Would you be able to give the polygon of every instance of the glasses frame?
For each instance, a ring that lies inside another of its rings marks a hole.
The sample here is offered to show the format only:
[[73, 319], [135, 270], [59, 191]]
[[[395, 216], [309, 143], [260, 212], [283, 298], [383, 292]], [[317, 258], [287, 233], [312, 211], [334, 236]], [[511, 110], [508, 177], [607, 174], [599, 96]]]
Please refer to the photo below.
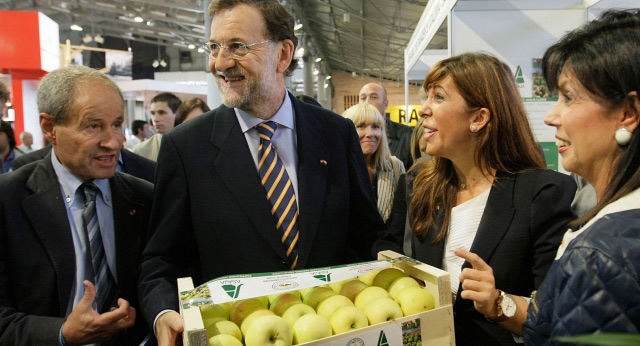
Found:
[[[220, 44], [212, 42], [205, 43], [200, 47], [208, 54], [210, 58], [217, 58], [220, 53], [220, 49], [224, 48], [227, 53], [231, 56], [235, 58], [242, 57], [246, 56], [249, 52], [251, 47], [259, 45], [266, 43], [270, 43], [275, 41], [270, 39], [264, 41], [247, 44], [240, 42], [233, 42], [229, 44], [229, 46], [220, 45]], [[243, 45], [247, 52], [243, 54], [238, 54], [235, 50], [242, 48]], [[211, 45], [216, 45], [220, 48], [217, 48], [218, 52], [214, 55], [214, 51]], [[242, 45], [242, 46], [236, 48], [231, 50], [230, 46], [235, 44]]]

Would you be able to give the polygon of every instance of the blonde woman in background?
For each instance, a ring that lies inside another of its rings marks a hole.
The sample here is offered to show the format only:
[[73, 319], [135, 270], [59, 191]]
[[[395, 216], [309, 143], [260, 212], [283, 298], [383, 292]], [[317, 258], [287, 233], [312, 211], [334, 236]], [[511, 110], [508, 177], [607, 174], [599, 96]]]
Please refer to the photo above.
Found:
[[427, 147], [426, 139], [424, 137], [425, 130], [423, 126], [424, 118], [420, 118], [415, 127], [412, 134], [411, 143], [411, 154], [414, 161], [415, 162], [420, 158], [428, 155], [426, 151]]
[[366, 103], [362, 103], [354, 106], [346, 110], [343, 115], [353, 121], [357, 130], [362, 150], [364, 154], [377, 203], [378, 209], [384, 221], [388, 222], [391, 212], [394, 194], [397, 182], [401, 174], [405, 173], [405, 169], [403, 163], [398, 159], [390, 154], [384, 119], [376, 107]]

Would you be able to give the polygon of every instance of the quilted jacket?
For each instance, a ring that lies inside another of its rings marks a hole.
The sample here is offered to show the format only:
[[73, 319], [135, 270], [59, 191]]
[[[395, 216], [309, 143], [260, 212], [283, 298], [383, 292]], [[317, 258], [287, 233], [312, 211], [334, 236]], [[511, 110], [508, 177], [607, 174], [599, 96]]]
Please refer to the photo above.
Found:
[[552, 265], [529, 308], [528, 317], [523, 326], [526, 345], [556, 345], [561, 344], [550, 339], [556, 336], [588, 334], [598, 332], [640, 333], [640, 208], [604, 215], [569, 244], [563, 256]]

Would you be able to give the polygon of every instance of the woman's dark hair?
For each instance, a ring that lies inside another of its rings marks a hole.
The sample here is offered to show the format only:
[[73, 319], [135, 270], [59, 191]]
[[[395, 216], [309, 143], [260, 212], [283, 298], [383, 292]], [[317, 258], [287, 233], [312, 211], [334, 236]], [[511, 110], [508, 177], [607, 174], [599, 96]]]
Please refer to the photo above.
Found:
[[[244, 4], [257, 8], [260, 11], [265, 22], [265, 37], [280, 42], [288, 39], [292, 41], [294, 46], [294, 52], [298, 43], [298, 39], [295, 35], [294, 29], [295, 21], [293, 16], [276, 0], [213, 0], [208, 9], [209, 15], [213, 18], [219, 11], [233, 8], [239, 5]], [[287, 76], [292, 75], [297, 66], [297, 59], [293, 58], [285, 73]]]
[[0, 132], [4, 132], [7, 136], [10, 147], [10, 151], [11, 150], [15, 149], [16, 143], [14, 131], [9, 122], [1, 121], [0, 119]]
[[186, 101], [182, 103], [176, 112], [176, 118], [175, 116], [174, 127], [184, 122], [191, 111], [199, 107], [205, 113], [211, 110], [204, 101], [199, 98], [194, 98]]
[[[607, 107], [616, 107], [626, 102], [638, 115], [638, 110], [635, 106], [639, 98], [640, 88], [640, 9], [632, 10], [612, 10], [604, 12], [601, 17], [580, 27], [567, 34], [557, 43], [552, 46], [545, 52], [542, 63], [543, 73], [551, 90], [557, 90], [559, 76], [563, 70], [575, 77], [586, 89]], [[611, 181], [595, 207], [582, 217], [572, 222], [569, 226], [576, 228], [593, 218], [603, 207], [640, 187], [640, 137], [636, 131], [632, 136], [631, 142], [623, 149], [622, 155], [618, 158], [617, 165]]]
[[[432, 88], [440, 84], [449, 76], [452, 80], [466, 104], [466, 109], [470, 113], [482, 108], [489, 109], [490, 119], [486, 126], [476, 132], [475, 163], [488, 176], [494, 169], [500, 172], [519, 173], [527, 170], [547, 168], [532, 131], [511, 70], [506, 64], [491, 55], [480, 53], [466, 53], [440, 61], [432, 67], [425, 80], [423, 87], [427, 93]], [[445, 158], [435, 157], [421, 164], [425, 168], [415, 177], [413, 197], [409, 208], [410, 220], [414, 233], [422, 234], [428, 231], [435, 222], [436, 210], [444, 208], [444, 220], [434, 241], [441, 241], [446, 236], [451, 210], [455, 205], [459, 182], [451, 161]]]

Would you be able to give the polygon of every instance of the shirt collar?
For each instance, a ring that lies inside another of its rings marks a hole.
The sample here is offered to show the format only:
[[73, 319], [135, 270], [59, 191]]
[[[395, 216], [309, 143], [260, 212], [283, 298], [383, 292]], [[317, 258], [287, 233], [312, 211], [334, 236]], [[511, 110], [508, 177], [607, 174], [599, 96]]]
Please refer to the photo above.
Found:
[[[278, 111], [267, 121], [273, 121], [279, 124], [279, 126], [284, 126], [294, 131], [294, 114], [292, 104], [288, 92], [285, 87], [285, 96], [284, 101]], [[233, 108], [236, 114], [240, 124], [243, 133], [247, 132], [259, 124], [265, 121], [265, 120], [252, 115], [247, 112], [237, 108]]]
[[[60, 163], [56, 155], [53, 147], [51, 150], [51, 159], [53, 167], [64, 195], [64, 199], [67, 205], [72, 205], [75, 200], [77, 190], [84, 181], [80, 179], [73, 174], [65, 167]], [[99, 195], [107, 206], [112, 207], [111, 202], [110, 186], [108, 179], [95, 179], [91, 181], [97, 186], [101, 193]]]

